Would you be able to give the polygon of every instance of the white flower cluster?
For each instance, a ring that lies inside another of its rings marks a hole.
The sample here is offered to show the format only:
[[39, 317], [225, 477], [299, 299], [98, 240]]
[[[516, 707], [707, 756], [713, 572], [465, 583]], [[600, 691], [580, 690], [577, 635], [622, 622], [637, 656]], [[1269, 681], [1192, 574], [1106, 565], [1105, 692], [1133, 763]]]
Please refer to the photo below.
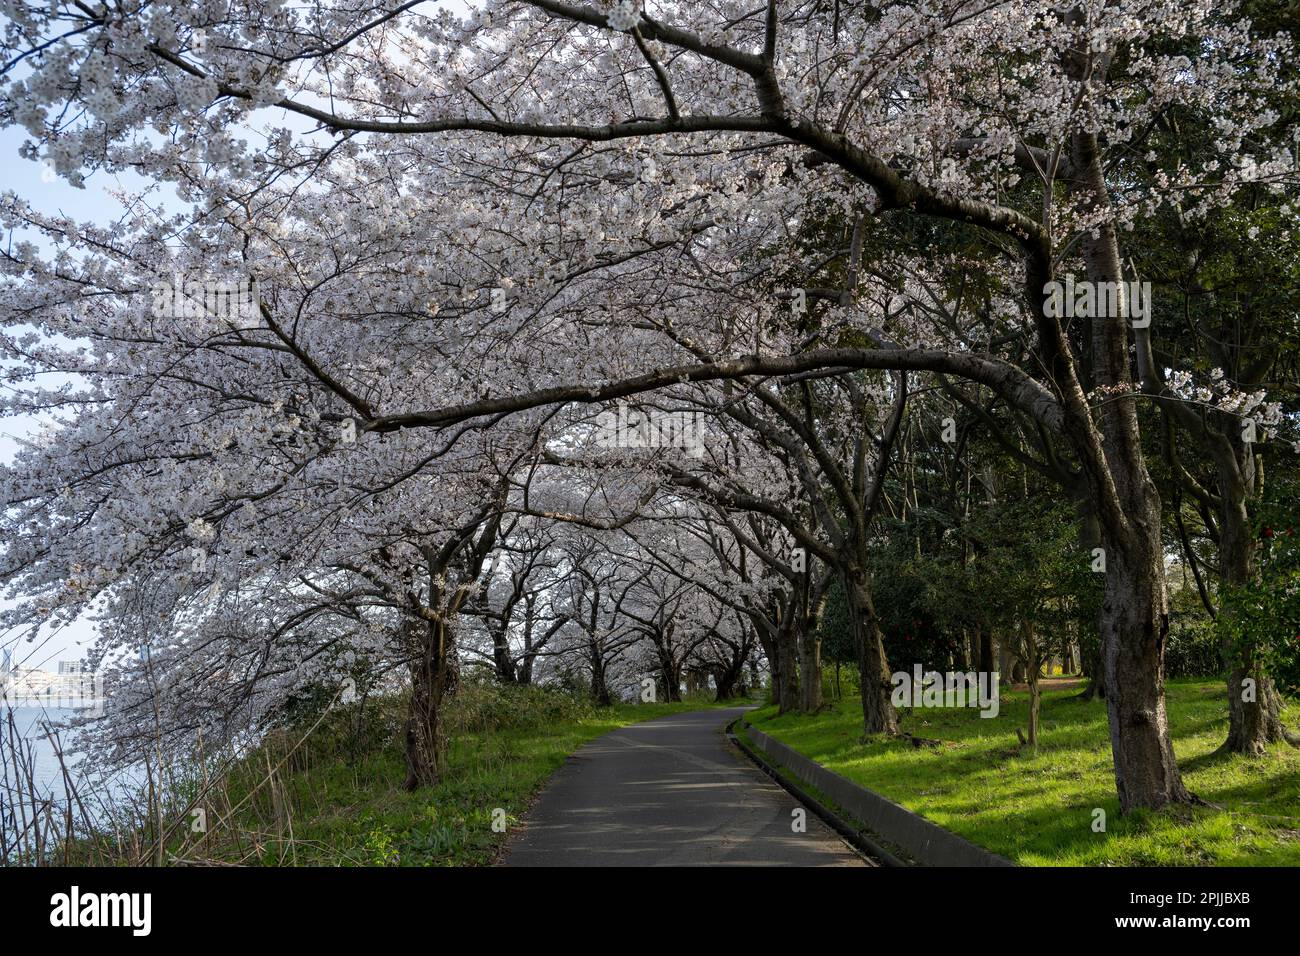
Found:
[[186, 534], [193, 540], [197, 542], [205, 542], [213, 540], [215, 536], [215, 528], [210, 524], [201, 518], [195, 518], [187, 525]]
[[218, 91], [218, 85], [214, 77], [209, 76], [200, 78], [191, 76], [184, 76], [177, 84], [177, 101], [182, 110], [189, 112], [200, 112], [210, 106], [217, 97]]
[[267, 77], [251, 88], [251, 104], [255, 109], [269, 107], [280, 101], [284, 96], [283, 92], [279, 89], [271, 78]]
[[629, 32], [638, 24], [641, 14], [639, 0], [617, 0], [607, 17], [607, 23], [610, 28], [622, 32]]
[[[1283, 422], [1284, 416], [1281, 404], [1276, 402], [1265, 402], [1266, 393], [1263, 389], [1248, 393], [1237, 390], [1226, 380], [1222, 369], [1216, 368], [1210, 373], [1213, 384], [1207, 387], [1195, 383], [1192, 373], [1184, 370], [1171, 371], [1166, 374], [1170, 390], [1185, 400], [1214, 407], [1226, 413], [1236, 415], [1244, 419], [1248, 418], [1261, 425], [1277, 426]], [[1265, 429], [1265, 437], [1271, 434], [1269, 430]]]
[[44, 134], [45, 110], [31, 101], [24, 101], [16, 109], [14, 115], [16, 121], [28, 131], [32, 136], [38, 137]]
[[112, 40], [112, 52], [116, 55], [129, 61], [138, 61], [147, 53], [148, 40], [139, 29], [128, 30], [123, 26], [116, 26], [111, 34]]

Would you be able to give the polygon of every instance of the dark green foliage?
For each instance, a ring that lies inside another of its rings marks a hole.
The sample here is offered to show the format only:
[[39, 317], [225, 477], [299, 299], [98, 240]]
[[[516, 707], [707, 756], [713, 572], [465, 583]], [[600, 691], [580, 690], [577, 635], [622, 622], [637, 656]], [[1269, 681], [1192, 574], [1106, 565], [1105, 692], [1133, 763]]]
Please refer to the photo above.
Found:
[[819, 631], [822, 642], [822, 654], [825, 662], [851, 666], [856, 661], [848, 608], [842, 584], [839, 580], [834, 580], [827, 592], [826, 601], [819, 626]]
[[[1222, 595], [1218, 631], [1235, 659], [1249, 653], [1263, 666], [1263, 672], [1271, 676], [1282, 695], [1300, 696], [1300, 515], [1293, 496], [1284, 500], [1275, 499], [1261, 504], [1255, 526], [1260, 542], [1258, 579], [1243, 587], [1225, 591]], [[1283, 488], [1279, 490], [1294, 492], [1294, 486]]]
[[1188, 614], [1173, 616], [1165, 654], [1165, 673], [1168, 678], [1201, 678], [1215, 676], [1224, 672], [1219, 633], [1213, 622], [1204, 614]]

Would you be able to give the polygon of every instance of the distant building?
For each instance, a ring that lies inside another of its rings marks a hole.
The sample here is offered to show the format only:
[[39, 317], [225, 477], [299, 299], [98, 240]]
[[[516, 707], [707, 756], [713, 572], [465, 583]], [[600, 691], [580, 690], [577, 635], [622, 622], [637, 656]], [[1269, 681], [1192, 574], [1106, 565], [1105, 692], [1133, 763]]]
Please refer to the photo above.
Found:
[[61, 662], [58, 675], [49, 671], [12, 666], [0, 683], [0, 695], [8, 704], [21, 706], [25, 703], [79, 709], [101, 706], [104, 696], [103, 679], [92, 671], [83, 669], [83, 662]]

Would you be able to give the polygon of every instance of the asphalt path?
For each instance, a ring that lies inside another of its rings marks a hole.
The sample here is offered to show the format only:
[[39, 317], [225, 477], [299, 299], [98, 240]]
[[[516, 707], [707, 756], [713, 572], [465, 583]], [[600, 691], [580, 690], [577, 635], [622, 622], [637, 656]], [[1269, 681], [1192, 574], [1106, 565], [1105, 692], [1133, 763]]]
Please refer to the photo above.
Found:
[[796, 831], [798, 802], [727, 742], [723, 728], [745, 709], [735, 708], [683, 713], [637, 724], [604, 735], [579, 749], [553, 777], [507, 846], [503, 863], [512, 866], [654, 866], [743, 865], [835, 866], [869, 865], [863, 858], [810, 811], [803, 813], [803, 832]]

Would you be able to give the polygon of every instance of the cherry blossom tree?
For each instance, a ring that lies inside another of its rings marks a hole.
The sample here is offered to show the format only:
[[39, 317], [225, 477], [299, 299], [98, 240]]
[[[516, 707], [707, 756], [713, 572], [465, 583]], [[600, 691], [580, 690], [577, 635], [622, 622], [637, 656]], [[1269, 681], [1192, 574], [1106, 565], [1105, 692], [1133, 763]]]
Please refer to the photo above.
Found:
[[[563, 569], [555, 548], [554, 532], [547, 526], [513, 514], [497, 535], [497, 545], [484, 584], [465, 606], [468, 619], [462, 647], [472, 653], [477, 652], [490, 662], [494, 679], [503, 684], [532, 684], [535, 662], [545, 654], [558, 632], [570, 622], [568, 616], [554, 609], [552, 596], [562, 579]], [[475, 621], [486, 633], [482, 645], [475, 648], [470, 631]]]
[[[97, 170], [143, 172], [199, 205], [183, 222], [140, 216], [109, 231], [43, 220], [11, 199], [4, 225], [36, 226], [78, 254], [14, 246], [4, 312], [17, 331], [4, 344], [25, 380], [55, 369], [89, 381], [73, 398], [27, 388], [10, 409], [81, 406], [43, 484], [33, 456], [9, 478], [9, 500], [29, 511], [5, 577], [61, 610], [108, 586], [120, 564], [103, 529], [118, 521], [131, 560], [160, 562], [190, 540], [224, 545], [241, 516], [210, 507], [231, 496], [214, 481], [280, 507], [294, 496], [289, 478], [334, 480], [332, 429], [355, 428], [364, 449], [383, 438], [397, 454], [364, 464], [391, 482], [423, 452], [438, 462], [473, 454], [507, 472], [558, 409], [716, 381], [744, 391], [814, 372], [893, 370], [901, 416], [904, 373], [949, 375], [983, 385], [1066, 447], [1099, 530], [1107, 573], [1101, 638], [1117, 789], [1123, 810], [1188, 801], [1169, 742], [1161, 663], [1167, 619], [1159, 497], [1140, 441], [1138, 387], [1151, 381], [1143, 319], [1121, 297], [1103, 315], [1063, 315], [1050, 284], [1076, 270], [1097, 289], [1129, 283], [1124, 236], [1135, 221], [1177, 202], [1191, 222], [1208, 216], [1246, 185], [1284, 189], [1295, 177], [1272, 99], [1290, 86], [1288, 39], [1259, 32], [1231, 4], [1145, 0], [985, 3], [963, 0], [838, 7], [683, 2], [609, 7], [545, 0], [487, 3], [461, 20], [417, 2], [377, 8], [340, 1], [301, 12], [276, 3], [59, 5], [9, 0], [0, 120], [29, 130], [27, 151], [76, 184]], [[247, 325], [158, 327], [142, 304], [144, 273], [166, 263], [187, 274], [252, 273], [265, 290]], [[54, 499], [106, 467], [101, 441], [110, 424], [147, 433], [121, 453], [165, 457], [159, 472], [101, 491], [104, 520], [86, 498]], [[440, 548], [456, 538], [492, 470], [465, 467], [463, 500], [448, 491]], [[204, 472], [198, 442], [217, 439], [237, 420], [259, 440]], [[1170, 129], [1174, 110], [1195, 112], [1216, 137], [1189, 159]], [[100, 529], [88, 579], [55, 537], [78, 525]], [[850, 223], [853, 247], [890, 248], [875, 275], [827, 243]], [[867, 535], [853, 517], [853, 600], [865, 610]], [[962, 256], [986, 272], [977, 296], [947, 280]], [[824, 285], [848, 292], [803, 320], [809, 290]], [[1142, 150], [1152, 173], [1137, 186], [1117, 158]], [[891, 729], [887, 712], [872, 714], [865, 694], [867, 729]], [[301, 525], [285, 533], [301, 554]], [[168, 246], [183, 231], [186, 252]]]

